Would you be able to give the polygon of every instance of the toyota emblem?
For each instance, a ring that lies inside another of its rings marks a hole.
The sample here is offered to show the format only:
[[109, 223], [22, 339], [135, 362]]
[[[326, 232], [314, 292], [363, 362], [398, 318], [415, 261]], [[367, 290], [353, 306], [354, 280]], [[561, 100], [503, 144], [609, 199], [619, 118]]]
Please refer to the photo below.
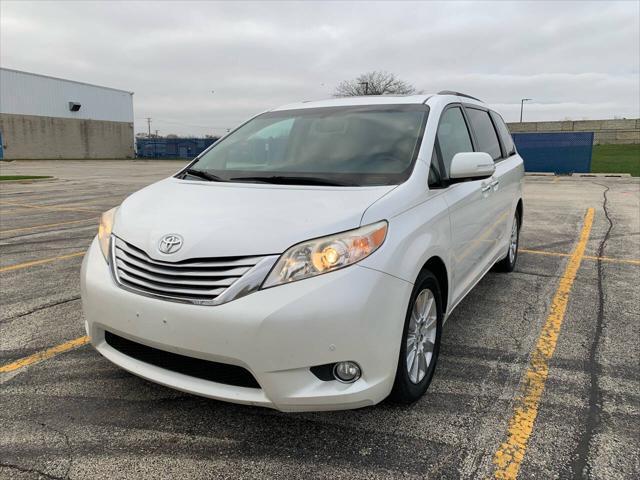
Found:
[[183, 244], [183, 240], [181, 236], [176, 234], [168, 234], [161, 238], [158, 246], [158, 250], [162, 253], [167, 254], [171, 254], [177, 252], [181, 248]]

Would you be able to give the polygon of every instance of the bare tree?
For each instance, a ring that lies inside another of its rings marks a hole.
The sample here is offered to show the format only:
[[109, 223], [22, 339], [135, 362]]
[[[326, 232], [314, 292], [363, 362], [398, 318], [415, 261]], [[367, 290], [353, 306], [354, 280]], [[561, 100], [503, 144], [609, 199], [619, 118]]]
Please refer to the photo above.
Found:
[[334, 92], [334, 96], [339, 97], [371, 95], [398, 94], [412, 94], [417, 92], [414, 86], [397, 78], [394, 74], [384, 71], [372, 71], [359, 75], [356, 79], [343, 81], [338, 84]]

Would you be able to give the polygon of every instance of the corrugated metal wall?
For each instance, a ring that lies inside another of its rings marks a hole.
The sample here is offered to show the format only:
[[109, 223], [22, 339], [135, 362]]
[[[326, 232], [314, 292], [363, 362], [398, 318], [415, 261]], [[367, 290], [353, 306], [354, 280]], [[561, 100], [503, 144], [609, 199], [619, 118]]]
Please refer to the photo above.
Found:
[[[84, 119], [134, 123], [132, 92], [125, 91], [92, 85], [8, 69], [0, 68], [0, 113], [19, 115], [30, 115], [60, 118]], [[80, 110], [76, 112], [69, 111], [69, 102], [76, 102], [81, 104]]]

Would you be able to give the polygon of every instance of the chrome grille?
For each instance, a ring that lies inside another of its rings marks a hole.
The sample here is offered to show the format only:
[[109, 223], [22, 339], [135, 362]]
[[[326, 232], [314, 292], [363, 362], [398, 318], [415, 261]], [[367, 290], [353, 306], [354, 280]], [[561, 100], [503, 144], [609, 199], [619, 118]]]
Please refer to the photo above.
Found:
[[202, 304], [216, 304], [215, 300], [229, 287], [258, 264], [261, 260], [272, 257], [257, 256], [189, 259], [176, 262], [165, 262], [152, 259], [142, 250], [116, 237], [112, 237], [111, 255], [113, 272], [116, 280], [121, 286], [131, 290], [171, 300]]

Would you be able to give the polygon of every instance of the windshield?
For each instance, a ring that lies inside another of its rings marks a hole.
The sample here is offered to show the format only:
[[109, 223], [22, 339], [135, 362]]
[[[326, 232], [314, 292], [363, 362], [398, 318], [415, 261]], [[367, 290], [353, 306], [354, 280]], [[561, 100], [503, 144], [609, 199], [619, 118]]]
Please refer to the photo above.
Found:
[[401, 183], [409, 177], [417, 154], [429, 108], [424, 105], [375, 105], [366, 106], [332, 107], [269, 112], [256, 117], [216, 144], [185, 171], [200, 179], [215, 181], [265, 182], [270, 183], [339, 185], [388, 185]]

